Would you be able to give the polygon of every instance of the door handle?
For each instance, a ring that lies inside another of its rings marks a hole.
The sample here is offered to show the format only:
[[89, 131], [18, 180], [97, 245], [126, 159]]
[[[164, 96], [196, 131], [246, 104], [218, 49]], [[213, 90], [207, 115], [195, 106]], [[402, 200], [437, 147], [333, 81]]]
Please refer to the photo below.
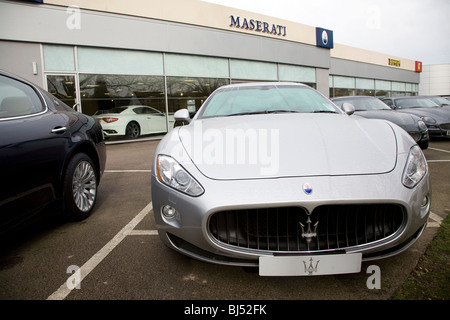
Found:
[[53, 133], [64, 133], [67, 129], [67, 127], [56, 127], [50, 131]]

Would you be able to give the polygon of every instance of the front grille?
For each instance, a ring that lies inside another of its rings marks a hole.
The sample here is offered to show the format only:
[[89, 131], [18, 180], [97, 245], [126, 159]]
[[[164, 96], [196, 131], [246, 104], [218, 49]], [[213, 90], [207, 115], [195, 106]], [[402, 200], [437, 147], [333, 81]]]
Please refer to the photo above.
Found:
[[450, 130], [450, 123], [444, 123], [446, 124], [441, 124], [440, 127], [442, 130]]
[[309, 214], [303, 207], [286, 207], [240, 210], [234, 210], [218, 212], [212, 215], [209, 222], [209, 230], [212, 236], [220, 242], [233, 246], [250, 249], [270, 251], [281, 251], [294, 252], [332, 250], [341, 249], [366, 244], [386, 238], [397, 232], [405, 222], [403, 210], [401, 206], [388, 204], [359, 204], [355, 205], [329, 205], [319, 206]]

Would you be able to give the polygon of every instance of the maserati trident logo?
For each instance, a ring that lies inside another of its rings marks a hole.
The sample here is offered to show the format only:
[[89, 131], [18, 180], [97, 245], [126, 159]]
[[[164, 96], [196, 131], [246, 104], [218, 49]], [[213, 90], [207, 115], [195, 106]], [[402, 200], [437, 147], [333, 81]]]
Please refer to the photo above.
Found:
[[312, 239], [313, 238], [317, 236], [317, 229], [319, 221], [316, 222], [313, 226], [314, 230], [311, 228], [312, 222], [310, 218], [311, 213], [308, 213], [307, 225], [306, 232], [305, 229], [305, 225], [300, 222], [299, 223], [301, 227], [302, 231], [302, 237], [307, 239], [306, 240], [309, 248], [309, 244], [311, 243]]
[[311, 185], [308, 183], [304, 183], [303, 188], [303, 192], [304, 190], [305, 194], [309, 195], [311, 194], [313, 190]]
[[307, 267], [306, 261], [303, 260], [304, 267], [305, 273], [307, 273], [312, 276], [313, 272], [317, 272], [318, 268], [318, 265], [320, 261], [321, 260], [317, 260], [314, 267], [313, 262], [314, 262], [313, 258], [310, 258], [309, 263], [309, 264]]
[[324, 46], [325, 44], [325, 47], [328, 43], [328, 35], [326, 30], [323, 30], [322, 35], [322, 42]]

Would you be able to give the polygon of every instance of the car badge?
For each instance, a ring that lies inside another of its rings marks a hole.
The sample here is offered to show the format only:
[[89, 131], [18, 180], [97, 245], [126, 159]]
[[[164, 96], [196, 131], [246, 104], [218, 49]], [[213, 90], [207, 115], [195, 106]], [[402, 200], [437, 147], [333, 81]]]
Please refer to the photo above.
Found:
[[312, 272], [317, 272], [318, 268], [318, 265], [320, 261], [321, 260], [317, 260], [314, 268], [313, 263], [314, 262], [313, 258], [310, 258], [309, 262], [309, 266], [307, 266], [306, 261], [303, 260], [304, 267], [305, 273], [308, 273], [308, 275], [312, 275], [314, 273]]
[[326, 30], [323, 30], [322, 35], [322, 43], [326, 46], [328, 43], [328, 34]]
[[313, 190], [311, 185], [309, 183], [305, 183], [303, 186], [303, 190], [305, 193], [305, 194], [309, 195], [311, 194]]
[[305, 225], [300, 222], [299, 223], [301, 227], [302, 232], [301, 236], [303, 237], [301, 238], [306, 238], [307, 243], [309, 247], [309, 245], [314, 237], [317, 237], [317, 230], [319, 221], [318, 221], [313, 225], [314, 229], [314, 231], [311, 227], [312, 222], [310, 218], [311, 213], [308, 213], [307, 226], [306, 231], [305, 229]]

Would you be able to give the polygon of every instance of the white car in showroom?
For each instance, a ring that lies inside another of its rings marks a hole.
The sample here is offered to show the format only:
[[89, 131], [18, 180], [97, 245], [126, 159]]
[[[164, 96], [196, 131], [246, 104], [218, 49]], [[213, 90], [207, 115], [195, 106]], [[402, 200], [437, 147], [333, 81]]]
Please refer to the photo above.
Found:
[[[167, 127], [166, 114], [152, 107], [140, 105], [134, 105], [130, 106], [121, 106], [105, 111], [98, 111], [94, 116], [101, 124], [106, 137], [113, 136], [127, 136], [128, 138], [135, 139], [144, 134], [161, 133], [168, 132]], [[173, 128], [174, 119], [173, 115], [169, 115], [169, 128]]]

